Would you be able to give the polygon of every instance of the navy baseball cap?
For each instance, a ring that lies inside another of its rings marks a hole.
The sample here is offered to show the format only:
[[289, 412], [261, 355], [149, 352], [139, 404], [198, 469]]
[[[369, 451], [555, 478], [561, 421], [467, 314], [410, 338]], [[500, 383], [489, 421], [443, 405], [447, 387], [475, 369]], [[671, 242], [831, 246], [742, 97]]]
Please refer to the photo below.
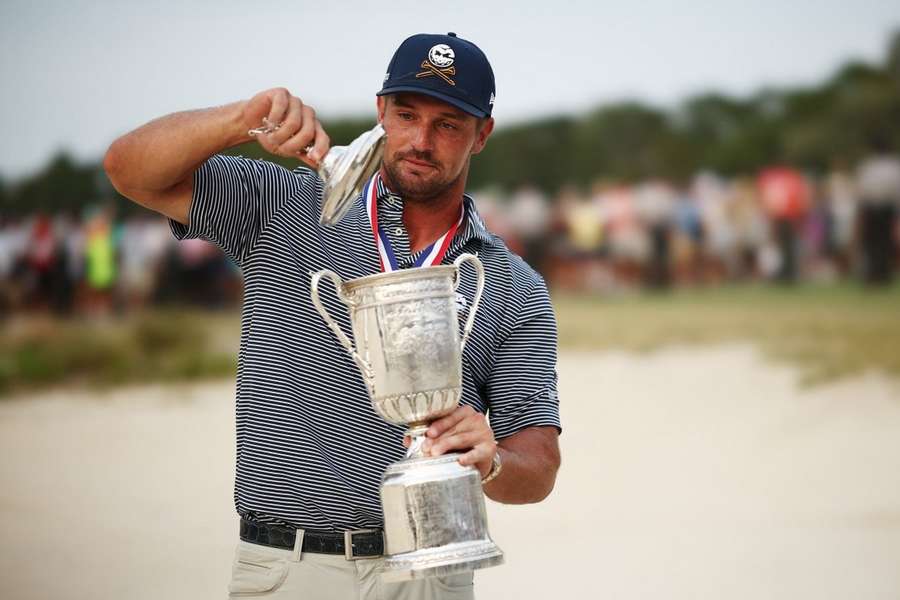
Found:
[[495, 96], [495, 84], [493, 72], [487, 57], [474, 43], [463, 39], [451, 32], [446, 35], [434, 34], [416, 34], [404, 40], [394, 54], [389, 64], [379, 96], [403, 92], [419, 93], [435, 97], [479, 118], [491, 115]]

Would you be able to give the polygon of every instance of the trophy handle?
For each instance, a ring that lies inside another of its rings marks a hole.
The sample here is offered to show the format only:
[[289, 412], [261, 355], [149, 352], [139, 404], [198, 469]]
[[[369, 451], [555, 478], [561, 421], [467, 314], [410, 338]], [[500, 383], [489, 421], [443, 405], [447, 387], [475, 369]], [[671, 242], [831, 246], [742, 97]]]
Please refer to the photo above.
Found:
[[471, 262], [476, 271], [477, 279], [477, 283], [476, 290], [466, 323], [464, 327], [460, 348], [460, 352], [463, 351], [472, 329], [477, 310], [479, 306], [484, 286], [485, 279], [483, 266], [480, 260], [475, 255], [468, 253], [464, 253], [457, 257], [453, 263], [456, 268], [455, 277], [453, 286], [455, 292], [458, 287], [459, 281], [459, 269], [461, 264], [465, 262]]
[[335, 286], [338, 298], [343, 304], [349, 307], [352, 303], [343, 293], [341, 278], [335, 273], [327, 269], [323, 269], [313, 274], [311, 282], [311, 297], [313, 304], [331, 330], [360, 369], [367, 381], [371, 381], [373, 377], [372, 367], [358, 353], [351, 342], [321, 302], [319, 295], [319, 283], [323, 277], [331, 279]]

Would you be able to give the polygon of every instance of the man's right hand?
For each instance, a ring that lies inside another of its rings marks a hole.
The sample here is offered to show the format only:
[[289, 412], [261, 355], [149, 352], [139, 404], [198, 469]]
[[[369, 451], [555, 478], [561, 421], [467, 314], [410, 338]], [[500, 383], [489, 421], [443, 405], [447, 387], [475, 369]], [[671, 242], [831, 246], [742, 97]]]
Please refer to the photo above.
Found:
[[255, 136], [259, 144], [268, 152], [279, 156], [295, 158], [300, 160], [313, 168], [317, 168], [330, 147], [330, 139], [317, 118], [314, 110], [284, 88], [274, 88], [257, 94], [243, 105], [242, 122], [246, 131], [264, 126], [264, 118], [274, 125], [278, 125], [277, 130], [267, 133], [260, 133]]
[[283, 88], [274, 88], [259, 93], [252, 98], [213, 108], [179, 112], [156, 119], [120, 137], [111, 145], [104, 158], [104, 167], [113, 185], [121, 194], [142, 205], [184, 224], [188, 224], [193, 188], [193, 174], [201, 164], [213, 155], [253, 139], [248, 130], [264, 127], [263, 119], [280, 126], [276, 131], [255, 136], [258, 142], [269, 153], [301, 160], [315, 169], [330, 148], [330, 139], [315, 116], [315, 112]]

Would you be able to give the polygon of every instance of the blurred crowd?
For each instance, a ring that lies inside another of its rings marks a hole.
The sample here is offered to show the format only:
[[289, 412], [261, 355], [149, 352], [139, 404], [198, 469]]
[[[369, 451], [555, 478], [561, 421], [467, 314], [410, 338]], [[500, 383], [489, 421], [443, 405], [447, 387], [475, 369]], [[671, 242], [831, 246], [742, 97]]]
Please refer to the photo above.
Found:
[[106, 315], [127, 310], [138, 310], [148, 305], [165, 303], [194, 304], [210, 308], [233, 305], [239, 301], [241, 291], [240, 272], [213, 244], [198, 240], [176, 241], [170, 232], [167, 222], [158, 215], [146, 213], [124, 219], [115, 219], [113, 207], [88, 209], [84, 214], [38, 215], [23, 219], [0, 219], [0, 313], [25, 310], [50, 311], [60, 314]]
[[[851, 169], [837, 164], [826, 176], [815, 178], [787, 166], [773, 166], [751, 177], [724, 178], [705, 172], [684, 183], [651, 180], [625, 185], [599, 180], [588, 190], [566, 187], [553, 199], [528, 186], [508, 195], [483, 191], [474, 195], [486, 224], [547, 278], [553, 287], [585, 291], [606, 291], [766, 280], [788, 284], [799, 281], [856, 278], [870, 285], [890, 284], [898, 265], [898, 209], [900, 205], [900, 158], [880, 152]], [[234, 306], [241, 297], [241, 279], [239, 269], [211, 244], [199, 240], [175, 241], [164, 218], [148, 213], [116, 220], [113, 207], [96, 207], [79, 214], [37, 215], [22, 219], [0, 217], [0, 313], [22, 310], [48, 310], [62, 314], [106, 314], [169, 302], [197, 304], [205, 307]]]
[[898, 265], [898, 210], [900, 206], [900, 158], [881, 152], [861, 162], [854, 170], [838, 164], [823, 177], [812, 177], [790, 167], [773, 166], [753, 176], [728, 178], [702, 172], [685, 182], [651, 180], [625, 185], [598, 180], [589, 191], [568, 187], [552, 199], [527, 186], [508, 197], [490, 193], [478, 195], [479, 208], [489, 227], [505, 238], [507, 244], [545, 275], [554, 287], [582, 290], [611, 291], [640, 287], [663, 289], [672, 286], [716, 284], [727, 281], [771, 281], [785, 284], [853, 278], [874, 286], [890, 284]]

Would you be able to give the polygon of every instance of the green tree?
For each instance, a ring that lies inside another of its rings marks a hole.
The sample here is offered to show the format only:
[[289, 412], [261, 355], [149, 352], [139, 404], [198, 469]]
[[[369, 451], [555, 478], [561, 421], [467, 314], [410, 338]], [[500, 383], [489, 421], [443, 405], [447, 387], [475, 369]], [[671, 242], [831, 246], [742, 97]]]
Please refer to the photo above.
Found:
[[50, 213], [73, 210], [97, 200], [96, 176], [97, 164], [79, 165], [66, 151], [59, 151], [44, 169], [23, 181], [11, 190], [11, 212], [18, 213], [48, 212]]

